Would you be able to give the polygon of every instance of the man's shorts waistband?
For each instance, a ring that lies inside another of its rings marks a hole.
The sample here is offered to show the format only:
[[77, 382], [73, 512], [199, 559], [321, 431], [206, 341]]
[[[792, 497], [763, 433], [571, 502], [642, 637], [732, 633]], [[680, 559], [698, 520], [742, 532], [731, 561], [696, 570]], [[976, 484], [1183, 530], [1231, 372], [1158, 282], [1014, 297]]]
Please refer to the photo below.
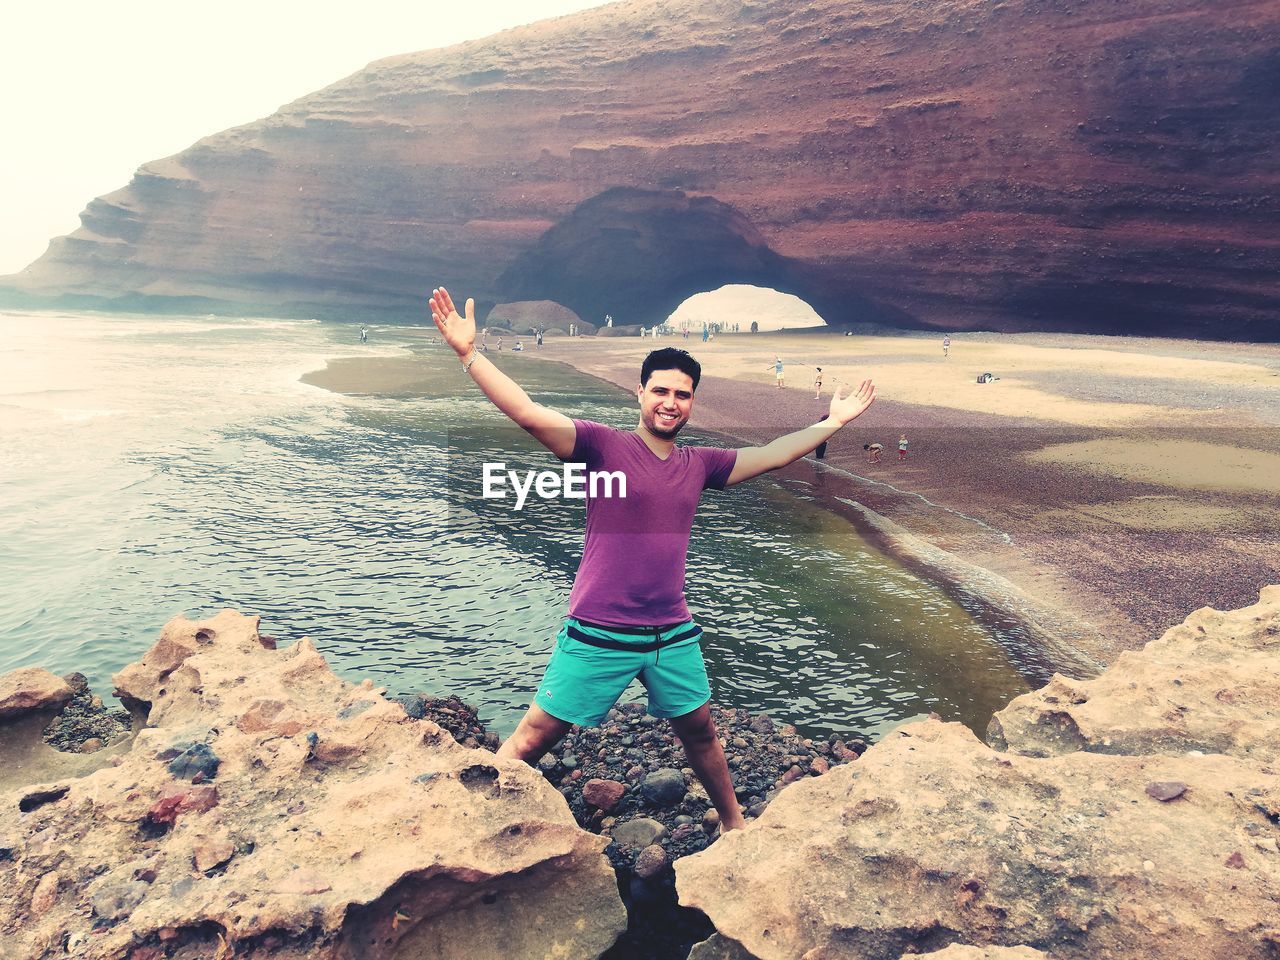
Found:
[[[698, 638], [702, 632], [701, 628], [691, 620], [675, 624], [644, 627], [613, 627], [597, 624], [570, 616], [566, 619], [565, 632], [570, 638], [594, 647], [641, 653], [654, 651], [681, 642]], [[646, 642], [639, 638], [653, 638]]]

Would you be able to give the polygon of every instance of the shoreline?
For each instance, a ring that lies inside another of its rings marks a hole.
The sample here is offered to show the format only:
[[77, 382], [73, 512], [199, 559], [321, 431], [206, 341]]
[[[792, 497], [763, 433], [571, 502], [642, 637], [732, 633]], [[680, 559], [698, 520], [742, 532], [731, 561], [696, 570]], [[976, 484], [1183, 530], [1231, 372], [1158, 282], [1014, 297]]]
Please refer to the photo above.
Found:
[[[704, 366], [692, 428], [743, 443], [761, 443], [817, 420], [825, 412], [833, 380], [876, 379], [879, 397], [871, 410], [833, 437], [823, 465], [807, 458], [773, 474], [782, 484], [800, 488], [849, 521], [879, 548], [937, 583], [979, 617], [1024, 635], [1050, 669], [1090, 676], [1124, 650], [1136, 649], [1202, 605], [1228, 610], [1245, 604], [1266, 583], [1280, 582], [1275, 507], [1280, 498], [1280, 374], [1280, 347], [1052, 334], [953, 336], [952, 355], [944, 360], [937, 339], [914, 333], [844, 337], [834, 333], [728, 334], [706, 344], [695, 338], [548, 338], [544, 349], [490, 356], [507, 364], [556, 361], [629, 392], [645, 353], [662, 345], [688, 349]], [[360, 359], [307, 374], [305, 382], [339, 392], [374, 393], [409, 389], [413, 374], [403, 360]], [[788, 387], [777, 390], [770, 370], [774, 354], [787, 362]], [[860, 445], [877, 440], [886, 446], [882, 462], [867, 465]], [[812, 400], [812, 363], [826, 367], [822, 401]], [[905, 431], [911, 442], [909, 459], [897, 463], [895, 437]], [[410, 349], [432, 331], [401, 331]], [[974, 372], [994, 371], [1002, 380], [978, 386]]]

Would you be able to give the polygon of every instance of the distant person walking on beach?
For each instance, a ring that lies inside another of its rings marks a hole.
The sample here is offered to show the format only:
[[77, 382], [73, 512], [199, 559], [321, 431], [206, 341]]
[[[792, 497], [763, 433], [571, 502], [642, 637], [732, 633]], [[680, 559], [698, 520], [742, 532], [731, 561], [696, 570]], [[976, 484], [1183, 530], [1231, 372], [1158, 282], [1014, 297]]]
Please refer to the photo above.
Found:
[[815, 391], [815, 400], [820, 399], [821, 391], [823, 380], [821, 367], [816, 367], [815, 379], [814, 383]]
[[863, 448], [867, 455], [867, 463], [879, 463], [883, 449], [883, 444], [878, 443], [863, 444]]
[[843, 397], [833, 393], [825, 422], [782, 436], [763, 446], [730, 450], [676, 444], [677, 435], [690, 418], [702, 367], [686, 352], [672, 347], [651, 351], [642, 363], [636, 394], [640, 418], [631, 432], [585, 420], [573, 420], [536, 402], [475, 347], [474, 300], [459, 315], [447, 290], [434, 290], [430, 302], [433, 320], [467, 373], [496, 407], [561, 460], [585, 465], [589, 475], [623, 477], [601, 495], [588, 483], [585, 543], [565, 619], [534, 701], [512, 735], [499, 747], [498, 756], [534, 763], [575, 725], [598, 726], [630, 682], [638, 676], [648, 691], [649, 713], [668, 719], [727, 831], [745, 825], [709, 706], [710, 689], [700, 646], [701, 629], [690, 617], [684, 595], [687, 552], [694, 515], [704, 489], [720, 490], [798, 460], [872, 405], [876, 389], [869, 380]]
[[908, 445], [908, 440], [905, 434], [901, 434], [898, 444], [899, 461], [907, 459]]
[[773, 368], [775, 375], [777, 388], [782, 388], [784, 384], [784, 367], [783, 362], [780, 357], [775, 357]]
[[942, 346], [945, 359], [948, 355], [951, 342], [949, 335], [944, 335]]
[[[824, 460], [826, 455], [828, 441], [824, 440], [814, 451], [815, 460]], [[819, 423], [827, 420], [829, 415], [825, 414], [820, 418]]]

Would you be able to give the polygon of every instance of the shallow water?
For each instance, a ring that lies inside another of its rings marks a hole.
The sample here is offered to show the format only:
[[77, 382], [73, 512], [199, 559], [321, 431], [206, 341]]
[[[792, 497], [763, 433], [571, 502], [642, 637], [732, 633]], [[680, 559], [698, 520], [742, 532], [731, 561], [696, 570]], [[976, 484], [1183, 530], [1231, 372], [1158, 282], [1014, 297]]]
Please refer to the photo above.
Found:
[[[367, 347], [355, 342], [355, 326], [271, 320], [5, 313], [0, 324], [0, 672], [28, 665], [84, 672], [104, 694], [112, 672], [144, 653], [165, 621], [178, 613], [200, 618], [228, 606], [263, 616], [263, 631], [287, 642], [308, 634], [347, 679], [371, 678], [395, 692], [458, 693], [502, 733], [510, 730], [535, 688], [570, 588], [580, 550], [582, 509], [577, 503], [531, 501], [524, 511], [479, 496], [480, 462], [505, 459], [511, 469], [554, 467], [552, 457], [505, 422], [461, 376], [451, 355], [424, 349], [422, 360], [434, 373], [430, 391], [402, 397], [346, 397], [300, 383], [299, 375], [336, 356], [405, 356], [403, 339], [378, 329]], [[765, 478], [704, 498], [691, 546], [687, 592], [691, 608], [706, 630], [705, 646], [716, 702], [761, 711], [815, 733], [835, 731], [873, 735], [906, 718], [932, 711], [982, 730], [992, 711], [1026, 687], [1017, 636], [976, 620], [939, 589], [868, 546], [847, 522], [798, 491]], [[567, 413], [629, 427], [635, 419], [630, 396], [571, 370], [525, 355], [501, 360], [538, 399]]]

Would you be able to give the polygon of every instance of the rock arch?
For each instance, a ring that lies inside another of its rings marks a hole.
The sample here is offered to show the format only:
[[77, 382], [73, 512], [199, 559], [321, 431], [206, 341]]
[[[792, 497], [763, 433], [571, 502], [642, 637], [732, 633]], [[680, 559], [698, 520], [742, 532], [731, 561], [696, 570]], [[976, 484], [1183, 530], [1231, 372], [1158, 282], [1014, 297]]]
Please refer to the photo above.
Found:
[[729, 284], [749, 284], [799, 296], [832, 323], [884, 318], [867, 300], [855, 297], [832, 303], [820, 284], [807, 280], [801, 267], [771, 249], [765, 238], [742, 212], [710, 196], [691, 196], [682, 191], [615, 187], [586, 200], [548, 230], [499, 277], [497, 287], [506, 300], [555, 300], [598, 326], [607, 313], [620, 325], [660, 323], [690, 296]]

